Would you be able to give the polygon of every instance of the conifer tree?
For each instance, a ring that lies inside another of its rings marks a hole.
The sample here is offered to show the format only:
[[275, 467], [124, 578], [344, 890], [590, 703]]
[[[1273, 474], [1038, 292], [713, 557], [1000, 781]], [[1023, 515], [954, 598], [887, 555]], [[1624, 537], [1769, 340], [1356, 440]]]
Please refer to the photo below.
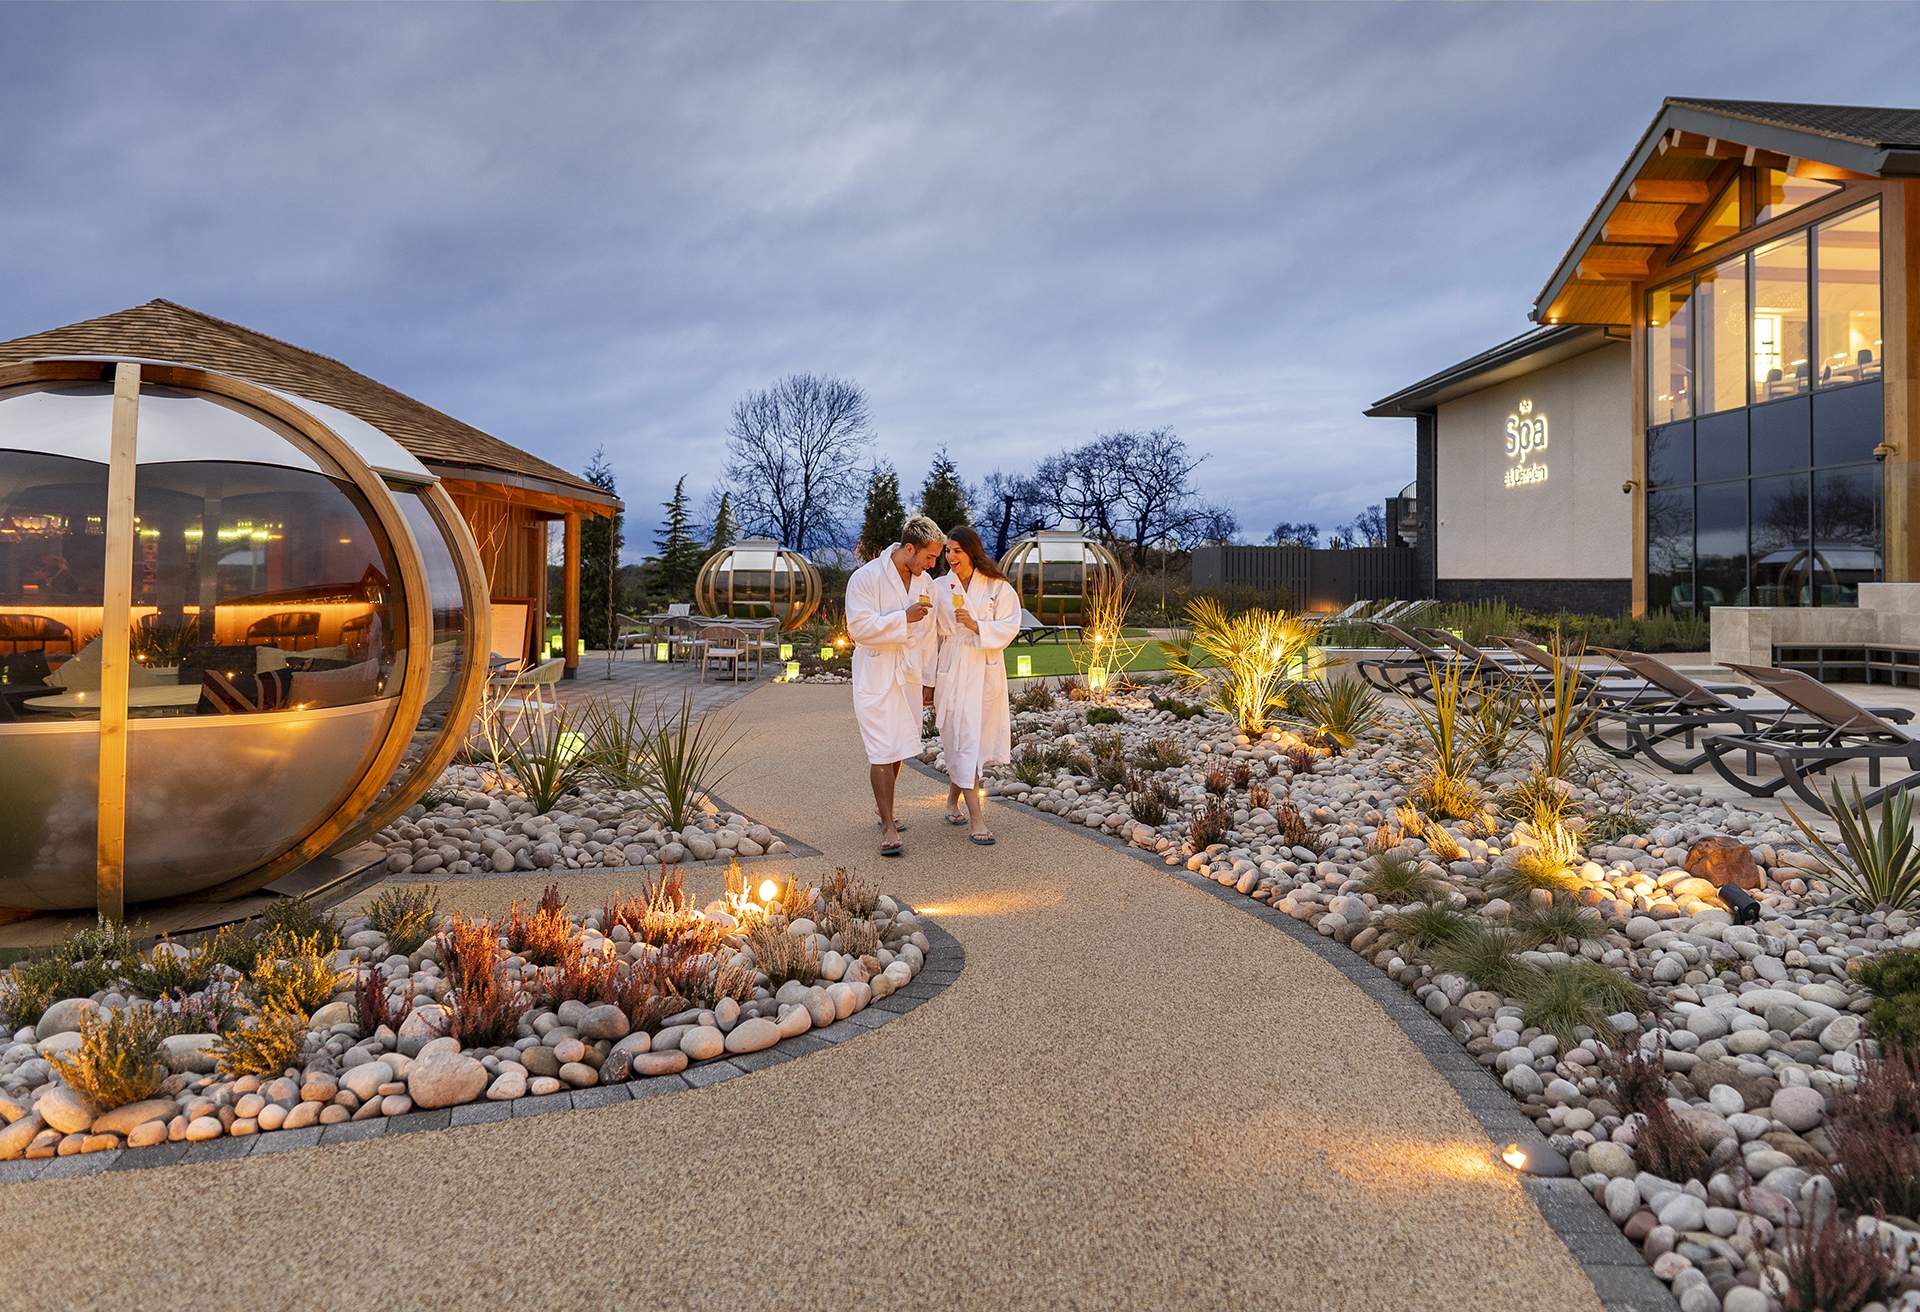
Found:
[[945, 531], [968, 522], [970, 514], [966, 489], [954, 463], [943, 446], [936, 453], [926, 481], [921, 492], [919, 513], [929, 517]]
[[703, 560], [701, 548], [691, 535], [685, 492], [686, 479], [683, 475], [677, 482], [672, 497], [663, 506], [667, 518], [654, 539], [659, 562], [659, 583], [671, 600], [690, 600], [694, 583]]
[[889, 465], [880, 465], [873, 470], [868, 483], [862, 524], [858, 546], [861, 559], [870, 560], [900, 540], [906, 515], [900, 496], [897, 474]]

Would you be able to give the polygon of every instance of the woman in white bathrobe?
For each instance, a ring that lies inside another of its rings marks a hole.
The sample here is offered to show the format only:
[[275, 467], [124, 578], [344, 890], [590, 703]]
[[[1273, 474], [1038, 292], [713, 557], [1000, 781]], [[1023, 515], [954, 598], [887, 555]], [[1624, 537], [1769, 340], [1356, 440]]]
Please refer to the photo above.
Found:
[[[995, 841], [985, 822], [983, 794], [978, 786], [983, 765], [1010, 760], [1011, 734], [1004, 651], [1020, 631], [1020, 607], [1017, 595], [972, 528], [960, 525], [949, 532], [946, 550], [949, 571], [935, 581], [934, 612], [940, 641], [934, 701], [946, 768], [951, 781], [946, 816], [952, 824], [970, 823], [970, 837], [975, 844], [988, 845]], [[959, 813], [964, 798], [966, 816]]]

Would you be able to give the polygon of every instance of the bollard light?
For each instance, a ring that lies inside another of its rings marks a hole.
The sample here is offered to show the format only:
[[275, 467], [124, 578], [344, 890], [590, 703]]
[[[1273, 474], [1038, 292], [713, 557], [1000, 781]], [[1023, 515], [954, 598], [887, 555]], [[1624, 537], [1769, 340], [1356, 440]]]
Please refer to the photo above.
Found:
[[1025, 678], [1032, 676], [1032, 658], [1030, 654], [1016, 654], [1016, 671], [1017, 677]]
[[669, 661], [670, 655], [670, 647], [668, 642], [663, 641], [655, 644], [654, 653], [654, 658], [657, 663], [665, 663]]

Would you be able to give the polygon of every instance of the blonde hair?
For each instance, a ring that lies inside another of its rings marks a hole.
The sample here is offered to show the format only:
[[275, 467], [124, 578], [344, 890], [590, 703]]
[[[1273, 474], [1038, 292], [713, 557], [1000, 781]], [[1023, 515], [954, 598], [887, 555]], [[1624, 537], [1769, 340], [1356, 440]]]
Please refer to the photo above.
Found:
[[902, 528], [901, 539], [903, 544], [919, 547], [944, 542], [946, 534], [931, 518], [924, 515], [915, 515], [907, 520]]

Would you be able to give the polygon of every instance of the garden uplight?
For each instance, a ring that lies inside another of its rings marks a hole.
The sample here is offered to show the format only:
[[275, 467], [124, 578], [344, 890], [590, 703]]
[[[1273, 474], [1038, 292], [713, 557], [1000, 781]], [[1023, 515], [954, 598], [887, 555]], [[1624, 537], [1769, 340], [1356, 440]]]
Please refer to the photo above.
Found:
[[800, 663], [794, 660], [788, 660], [785, 664], [786, 677], [789, 682], [797, 682], [801, 676]]
[[1542, 1177], [1565, 1177], [1570, 1173], [1570, 1168], [1565, 1158], [1549, 1145], [1543, 1143], [1530, 1147], [1524, 1147], [1516, 1142], [1511, 1142], [1501, 1151], [1501, 1158], [1508, 1166], [1521, 1173]]
[[1026, 678], [1032, 676], [1032, 655], [1023, 653], [1016, 655], [1016, 677]]
[[790, 642], [782, 642], [779, 647], [779, 659], [784, 662], [788, 662], [792, 661], [794, 654], [794, 645]]
[[656, 663], [668, 663], [670, 656], [670, 648], [669, 643], [663, 641], [655, 644], [654, 657]]
[[834, 654], [834, 648], [830, 645], [824, 645], [820, 649], [819, 654], [821, 661], [831, 661]]
[[780, 889], [778, 882], [771, 878], [763, 879], [759, 887], [758, 892], [759, 899], [763, 905], [770, 905], [777, 899]]

